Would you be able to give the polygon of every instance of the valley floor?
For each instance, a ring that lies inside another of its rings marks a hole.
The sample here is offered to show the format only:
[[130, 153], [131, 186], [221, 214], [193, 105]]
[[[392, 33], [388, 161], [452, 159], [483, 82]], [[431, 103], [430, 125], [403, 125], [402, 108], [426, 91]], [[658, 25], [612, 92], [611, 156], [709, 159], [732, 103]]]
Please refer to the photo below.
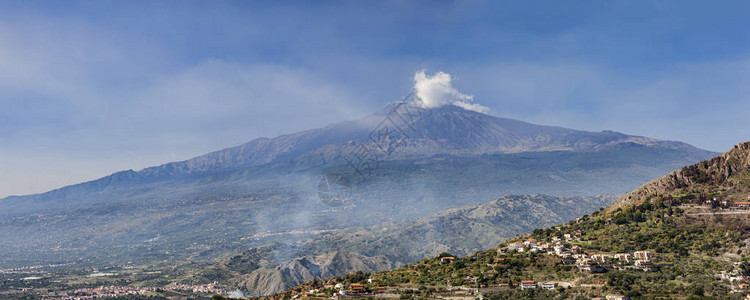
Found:
[[22, 268], [0, 269], [0, 299], [89, 299], [112, 298], [143, 299], [208, 299], [217, 294], [228, 294], [227, 290], [216, 282], [205, 284], [194, 284], [182, 283], [179, 278], [170, 272], [170, 268], [163, 266], [133, 267], [88, 268], [76, 269], [74, 265], [49, 265], [31, 266]]

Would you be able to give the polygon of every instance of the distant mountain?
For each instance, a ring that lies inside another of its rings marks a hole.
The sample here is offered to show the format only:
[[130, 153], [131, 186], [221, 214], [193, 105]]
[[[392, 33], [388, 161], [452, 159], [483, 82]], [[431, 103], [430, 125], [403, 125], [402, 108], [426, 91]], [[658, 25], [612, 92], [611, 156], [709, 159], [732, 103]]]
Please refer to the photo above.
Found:
[[713, 153], [679, 142], [663, 141], [644, 137], [632, 136], [612, 131], [588, 132], [550, 126], [542, 126], [505, 118], [500, 118], [450, 105], [431, 109], [414, 118], [409, 125], [414, 129], [407, 129], [406, 121], [389, 121], [400, 118], [392, 112], [396, 104], [391, 104], [381, 111], [357, 121], [344, 122], [317, 129], [278, 137], [272, 139], [260, 138], [239, 146], [211, 153], [185, 161], [145, 169], [141, 172], [144, 176], [181, 174], [257, 165], [293, 159], [311, 153], [323, 153], [332, 156], [339, 155], [356, 143], [367, 142], [370, 134], [384, 121], [399, 128], [406, 140], [395, 151], [395, 155], [406, 155], [429, 156], [438, 154], [469, 155], [548, 151], [590, 151], [621, 144], [635, 144], [665, 149], [680, 150], [687, 156], [704, 157]]
[[[464, 156], [490, 154], [555, 151], [587, 152], [633, 145], [668, 151], [675, 151], [683, 161], [697, 161], [717, 154], [681, 142], [665, 141], [637, 136], [632, 136], [612, 131], [592, 132], [568, 129], [560, 127], [536, 125], [511, 119], [496, 117], [450, 105], [427, 110], [408, 124], [409, 129], [398, 129], [405, 133], [397, 135], [405, 139], [388, 155], [381, 155], [381, 159], [392, 160], [408, 156], [415, 157], [426, 157], [442, 154]], [[52, 198], [106, 190], [116, 186], [172, 179], [192, 175], [197, 176], [237, 170], [250, 167], [296, 160], [314, 166], [338, 161], [349, 152], [354, 152], [357, 145], [371, 143], [371, 134], [382, 122], [399, 118], [394, 110], [399, 103], [393, 103], [378, 112], [359, 120], [343, 122], [316, 129], [270, 138], [259, 138], [238, 146], [210, 153], [183, 161], [170, 163], [137, 171], [129, 170], [116, 173], [98, 180], [62, 188], [42, 195]], [[407, 127], [404, 121], [393, 122], [396, 126]]]

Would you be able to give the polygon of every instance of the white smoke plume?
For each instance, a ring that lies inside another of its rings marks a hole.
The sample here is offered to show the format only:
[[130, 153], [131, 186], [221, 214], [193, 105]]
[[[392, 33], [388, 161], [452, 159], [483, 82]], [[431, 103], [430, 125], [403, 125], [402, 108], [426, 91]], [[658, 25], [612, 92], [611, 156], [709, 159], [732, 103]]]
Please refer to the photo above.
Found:
[[470, 103], [473, 99], [473, 95], [463, 94], [453, 87], [451, 83], [452, 79], [450, 74], [443, 72], [438, 72], [431, 76], [427, 75], [423, 69], [415, 73], [414, 78], [415, 83], [414, 88], [418, 97], [429, 107], [438, 107], [449, 104], [455, 105], [463, 108], [469, 110], [485, 113], [490, 109], [477, 103]]

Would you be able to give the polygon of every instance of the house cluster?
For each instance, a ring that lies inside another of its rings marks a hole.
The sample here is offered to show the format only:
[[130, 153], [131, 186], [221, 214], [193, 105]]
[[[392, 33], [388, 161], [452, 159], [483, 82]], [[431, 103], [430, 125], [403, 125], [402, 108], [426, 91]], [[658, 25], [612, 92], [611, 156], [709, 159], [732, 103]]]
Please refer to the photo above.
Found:
[[735, 262], [731, 271], [722, 271], [717, 274], [720, 280], [724, 281], [728, 281], [730, 284], [730, 288], [734, 291], [746, 291], [750, 290], [750, 277], [742, 275], [742, 270], [745, 269], [750, 268], [750, 263], [746, 262]]
[[73, 300], [102, 298], [111, 297], [120, 297], [130, 295], [140, 295], [155, 292], [157, 288], [153, 287], [139, 287], [117, 286], [103, 286], [96, 288], [82, 288], [70, 291], [60, 291], [50, 292], [47, 299]]
[[[333, 291], [333, 297], [342, 297], [346, 296], [351, 297], [357, 297], [370, 292], [375, 293], [381, 293], [385, 292], [385, 289], [376, 289], [368, 292], [365, 288], [365, 285], [360, 283], [351, 283], [347, 289], [345, 285], [341, 283], [330, 283], [325, 284], [322, 289], [314, 289], [305, 291], [300, 294], [293, 296], [292, 299], [296, 299], [302, 297], [323, 297], [326, 295], [325, 290]], [[371, 277], [367, 281], [370, 285], [375, 281]]]
[[64, 264], [53, 264], [41, 265], [27, 266], [14, 268], [4, 269], [0, 269], [0, 274], [45, 274], [50, 273], [44, 269], [51, 268], [63, 266], [72, 265], [72, 263], [66, 263]]
[[561, 251], [563, 242], [570, 241], [582, 235], [581, 231], [574, 234], [567, 233], [559, 237], [554, 237], [551, 243], [546, 243], [540, 242], [532, 238], [528, 239], [523, 242], [510, 243], [507, 247], [498, 248], [498, 254], [505, 254], [513, 251], [522, 252], [535, 252], [548, 253]]
[[215, 281], [213, 283], [200, 285], [196, 285], [177, 283], [173, 283], [173, 284], [163, 288], [164, 289], [175, 291], [190, 291], [194, 293], [215, 294], [220, 294], [226, 292], [217, 286], [219, 282]]
[[592, 272], [590, 273], [604, 272], [608, 269], [628, 270], [656, 271], [659, 269], [652, 265], [653, 256], [651, 252], [647, 251], [637, 251], [630, 253], [604, 254], [597, 254], [589, 255], [585, 253], [581, 253], [577, 255], [575, 265], [583, 272]]
[[210, 284], [198, 285], [189, 285], [176, 283], [165, 287], [143, 287], [121, 286], [102, 286], [95, 288], [81, 288], [69, 291], [60, 291], [50, 292], [47, 299], [72, 300], [104, 298], [111, 297], [113, 298], [131, 295], [142, 295], [152, 293], [158, 290], [173, 291], [192, 291], [193, 293], [214, 294], [222, 294], [227, 291], [217, 287], [217, 281]]
[[607, 269], [627, 270], [628, 269], [648, 271], [655, 271], [658, 269], [652, 265], [653, 256], [651, 252], [647, 251], [637, 251], [630, 253], [604, 254], [587, 254], [578, 246], [571, 246], [565, 241], [570, 241], [581, 235], [581, 231], [574, 234], [565, 234], [560, 237], [554, 237], [551, 243], [547, 243], [539, 242], [532, 238], [528, 239], [523, 242], [511, 243], [506, 247], [498, 248], [497, 253], [502, 255], [513, 251], [522, 252], [539, 252], [557, 256], [561, 258], [563, 264], [574, 265], [582, 272], [597, 273], [606, 272]]
[[707, 208], [716, 209], [722, 209], [745, 210], [750, 210], [750, 195], [745, 201], [738, 201], [722, 200], [715, 197], [706, 200], [701, 204]]
[[545, 289], [551, 290], [555, 289], [558, 285], [558, 283], [549, 281], [550, 282], [542, 282], [540, 283], [533, 280], [522, 280], [519, 284], [513, 283], [503, 283], [499, 284], [499, 288], [520, 288], [523, 290], [540, 288]]

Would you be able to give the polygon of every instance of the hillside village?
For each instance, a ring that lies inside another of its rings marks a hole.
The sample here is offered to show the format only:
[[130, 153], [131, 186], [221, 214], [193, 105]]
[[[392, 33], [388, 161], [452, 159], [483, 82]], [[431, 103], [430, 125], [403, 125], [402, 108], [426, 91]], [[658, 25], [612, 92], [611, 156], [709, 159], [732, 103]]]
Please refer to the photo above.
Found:
[[[584, 252], [582, 248], [576, 245], [571, 246], [571, 243], [579, 242], [579, 238], [582, 234], [580, 231], [574, 236], [570, 234], [565, 234], [561, 237], [555, 237], [551, 240], [554, 244], [547, 242], [543, 242], [530, 238], [523, 242], [510, 243], [507, 247], [498, 248], [497, 252], [502, 255], [506, 254], [510, 251], [516, 251], [520, 253], [527, 252], [539, 252], [559, 257], [564, 265], [575, 265], [580, 272], [599, 273], [605, 273], [608, 269], [627, 270], [658, 271], [658, 268], [652, 265], [653, 255], [650, 251], [638, 251], [623, 253], [608, 254], [604, 253], [593, 254]], [[495, 258], [499, 261], [503, 258]]]

